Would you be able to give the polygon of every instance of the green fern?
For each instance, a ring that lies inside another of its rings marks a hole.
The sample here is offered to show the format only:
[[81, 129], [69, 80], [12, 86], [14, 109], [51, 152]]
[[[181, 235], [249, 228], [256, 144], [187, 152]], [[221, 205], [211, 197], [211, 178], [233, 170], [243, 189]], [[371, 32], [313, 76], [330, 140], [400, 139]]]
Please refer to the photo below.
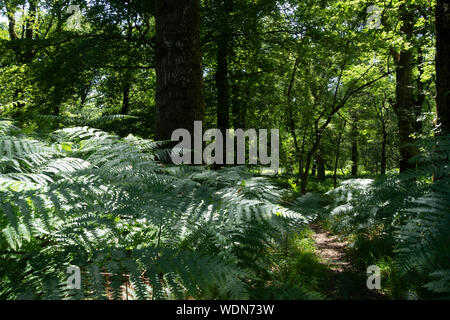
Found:
[[[131, 136], [123, 139], [100, 130], [87, 127], [66, 128], [54, 132], [45, 140], [31, 139], [8, 124], [3, 131], [0, 157], [0, 253], [2, 257], [0, 270], [1, 298], [66, 299], [121, 299], [125, 298], [152, 299], [220, 298], [225, 299], [248, 299], [255, 285], [272, 282], [273, 278], [269, 270], [273, 262], [267, 252], [278, 245], [284, 233], [299, 231], [309, 220], [293, 208], [282, 205], [283, 192], [274, 187], [268, 179], [254, 176], [244, 168], [225, 168], [219, 171], [209, 171], [202, 167], [170, 166], [158, 162], [164, 143], [141, 139]], [[78, 265], [82, 271], [82, 290], [67, 289], [65, 269], [70, 265]], [[308, 297], [308, 288], [301, 288], [299, 298]]]
[[[450, 258], [450, 136], [423, 139], [418, 148], [424, 151], [412, 160], [420, 164], [416, 169], [400, 175], [389, 176], [376, 181], [355, 179], [344, 182], [340, 187], [328, 193], [335, 201], [328, 208], [333, 226], [336, 230], [347, 235], [352, 234], [389, 239], [394, 245], [394, 260], [396, 269], [412, 289], [405, 296], [444, 298], [450, 291], [449, 273]], [[431, 182], [433, 176], [438, 179]]]

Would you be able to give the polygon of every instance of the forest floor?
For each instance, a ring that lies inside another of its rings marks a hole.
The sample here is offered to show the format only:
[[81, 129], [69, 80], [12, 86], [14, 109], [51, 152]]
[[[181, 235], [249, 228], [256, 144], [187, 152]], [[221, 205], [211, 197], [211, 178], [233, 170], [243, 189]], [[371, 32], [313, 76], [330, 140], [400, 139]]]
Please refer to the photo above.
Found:
[[365, 273], [359, 272], [355, 270], [352, 265], [351, 260], [347, 252], [347, 247], [349, 243], [345, 240], [339, 239], [339, 236], [330, 234], [332, 233], [326, 230], [320, 224], [316, 223], [310, 226], [314, 233], [311, 237], [315, 240], [316, 252], [323, 264], [327, 265], [330, 272], [326, 288], [323, 288], [328, 298], [335, 299], [358, 299], [366, 300], [383, 299], [383, 296], [367, 289], [366, 284], [367, 277]]
[[345, 251], [345, 247], [348, 243], [345, 241], [340, 241], [336, 235], [331, 235], [330, 232], [323, 230], [321, 226], [317, 224], [315, 224], [310, 226], [314, 233], [312, 236], [316, 244], [316, 250], [321, 260], [329, 264], [332, 270], [341, 273], [349, 266], [346, 255]]

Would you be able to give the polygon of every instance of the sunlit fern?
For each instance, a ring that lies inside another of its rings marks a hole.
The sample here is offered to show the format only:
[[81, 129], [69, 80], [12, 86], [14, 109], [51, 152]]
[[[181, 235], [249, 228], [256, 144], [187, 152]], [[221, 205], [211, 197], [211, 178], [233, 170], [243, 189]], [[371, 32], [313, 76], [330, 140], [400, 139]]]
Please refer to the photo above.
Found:
[[[123, 298], [124, 285], [134, 292], [133, 296], [140, 299], [231, 298], [248, 298], [255, 285], [271, 279], [271, 267], [275, 262], [265, 252], [279, 241], [283, 232], [291, 232], [301, 229], [307, 220], [303, 215], [279, 204], [283, 193], [271, 185], [268, 179], [253, 176], [244, 168], [225, 168], [219, 171], [208, 171], [201, 167], [174, 167], [157, 161], [161, 143], [130, 136], [123, 139], [100, 130], [87, 127], [66, 128], [52, 133], [45, 142], [20, 133], [19, 129], [8, 123], [3, 125], [0, 148], [0, 251], [2, 256], [0, 279], [0, 297], [11, 299], [21, 298], [42, 299], [70, 299]], [[66, 269], [70, 264], [79, 266], [82, 273], [82, 290], [67, 289]], [[294, 290], [297, 298], [322, 297], [304, 288]]]
[[422, 152], [411, 160], [419, 164], [417, 168], [403, 174], [389, 176], [375, 180], [362, 180], [354, 179], [346, 181], [339, 187], [328, 194], [336, 201], [329, 207], [330, 217], [334, 228], [338, 231], [345, 234], [375, 234], [379, 237], [391, 237], [395, 247], [394, 259], [397, 270], [400, 274], [408, 278], [409, 286], [419, 288], [418, 292], [406, 292], [404, 296], [449, 297], [450, 291], [450, 136], [445, 137], [431, 137], [421, 141], [419, 147]]

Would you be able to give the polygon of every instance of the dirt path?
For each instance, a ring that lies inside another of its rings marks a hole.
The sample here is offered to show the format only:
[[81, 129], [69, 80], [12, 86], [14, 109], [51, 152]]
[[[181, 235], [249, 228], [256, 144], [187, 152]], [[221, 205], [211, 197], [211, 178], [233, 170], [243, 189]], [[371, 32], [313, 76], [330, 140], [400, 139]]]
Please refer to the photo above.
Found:
[[339, 237], [326, 231], [318, 224], [309, 225], [314, 232], [313, 238], [316, 245], [317, 254], [322, 262], [329, 267], [330, 273], [327, 285], [325, 289], [327, 296], [332, 299], [361, 299], [366, 300], [383, 299], [382, 295], [378, 294], [367, 289], [366, 284], [366, 274], [353, 270], [350, 259], [346, 254], [345, 248], [349, 242], [339, 240]]
[[311, 227], [314, 232], [313, 238], [316, 244], [318, 256], [325, 262], [330, 265], [331, 269], [336, 272], [341, 273], [349, 268], [349, 263], [346, 258], [345, 251], [345, 246], [349, 243], [338, 240], [338, 236], [332, 236], [329, 232], [325, 231], [318, 225], [311, 225]]

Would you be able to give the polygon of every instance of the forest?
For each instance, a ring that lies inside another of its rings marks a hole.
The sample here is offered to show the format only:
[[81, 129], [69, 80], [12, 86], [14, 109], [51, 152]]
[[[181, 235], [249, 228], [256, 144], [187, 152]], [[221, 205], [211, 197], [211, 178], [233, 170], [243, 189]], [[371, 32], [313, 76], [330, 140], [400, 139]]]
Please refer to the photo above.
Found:
[[0, 0], [0, 300], [450, 300], [450, 0]]

